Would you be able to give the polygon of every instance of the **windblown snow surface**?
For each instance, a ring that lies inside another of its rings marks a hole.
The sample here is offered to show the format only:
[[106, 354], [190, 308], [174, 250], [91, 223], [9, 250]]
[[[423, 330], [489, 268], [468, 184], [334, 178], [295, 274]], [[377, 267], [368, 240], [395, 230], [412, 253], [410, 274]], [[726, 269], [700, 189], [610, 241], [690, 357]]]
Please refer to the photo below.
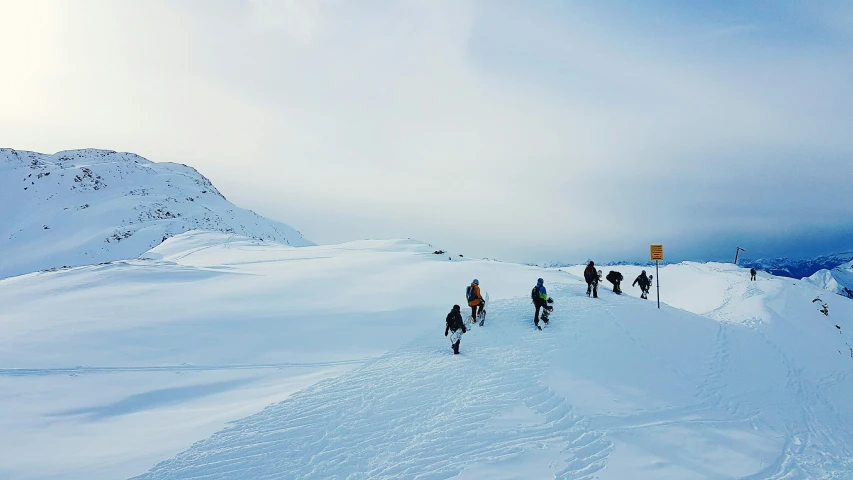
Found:
[[191, 167], [172, 163], [155, 163], [134, 154], [92, 149], [64, 151], [51, 155], [0, 148], [0, 278], [46, 269], [85, 265], [136, 257], [162, 242], [164, 238], [196, 229], [221, 231], [298, 246], [312, 244], [290, 226], [258, 216], [253, 212], [238, 208], [226, 200], [207, 179]]
[[[661, 310], [629, 285], [640, 268], [619, 267], [628, 280], [621, 297], [602, 288], [600, 299], [586, 298], [579, 268], [547, 269], [432, 254], [433, 248], [413, 241], [371, 241], [298, 248], [215, 233], [191, 232], [168, 240], [137, 260], [26, 275], [0, 281], [0, 478], [281, 479], [376, 478], [557, 479], [762, 479], [851, 478], [853, 470], [853, 351], [851, 345], [853, 302], [797, 280], [762, 275], [751, 283], [745, 270], [730, 265], [685, 263], [661, 268]], [[464, 304], [464, 287], [476, 276], [492, 299], [486, 322], [463, 336], [460, 355], [454, 356], [444, 335], [444, 318], [453, 303]], [[557, 306], [543, 332], [533, 329], [529, 291], [541, 275]], [[813, 300], [820, 295], [829, 308], [827, 317]]]

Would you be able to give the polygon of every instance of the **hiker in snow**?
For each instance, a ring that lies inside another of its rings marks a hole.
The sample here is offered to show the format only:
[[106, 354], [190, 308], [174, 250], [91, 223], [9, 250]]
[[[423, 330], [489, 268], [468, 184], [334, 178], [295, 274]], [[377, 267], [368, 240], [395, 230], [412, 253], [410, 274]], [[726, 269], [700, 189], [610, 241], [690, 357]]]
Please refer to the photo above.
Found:
[[756, 272], [755, 268], [752, 268], [750, 269], [751, 281], [755, 281], [757, 272]]
[[607, 280], [613, 284], [613, 292], [618, 294], [622, 293], [621, 289], [620, 284], [624, 277], [620, 272], [616, 271], [610, 271], [606, 277]]
[[599, 275], [596, 271], [594, 267], [594, 262], [590, 261], [588, 265], [585, 269], [583, 274], [586, 282], [588, 286], [586, 293], [588, 297], [592, 293], [593, 298], [597, 298], [597, 288], [599, 280]]
[[454, 354], [459, 354], [459, 350], [462, 334], [467, 333], [467, 330], [461, 314], [460, 305], [454, 305], [451, 311], [446, 318], [446, 325], [445, 336], [448, 336], [449, 332], [453, 332], [450, 336], [451, 346], [453, 350]]
[[544, 310], [541, 319], [547, 325], [549, 321], [548, 315], [554, 309], [547, 303], [553, 303], [552, 299], [548, 298], [546, 289], [544, 286], [544, 280], [539, 278], [536, 285], [533, 289], [531, 293], [532, 300], [535, 306], [534, 324], [539, 330], [543, 329], [539, 326], [540, 314], [540, 310]]
[[472, 322], [475, 322], [478, 317], [483, 311], [484, 302], [480, 292], [479, 281], [478, 279], [474, 279], [466, 290], [467, 301], [472, 310]]
[[641, 274], [636, 278], [632, 284], [632, 286], [639, 284], [641, 291], [641, 298], [646, 299], [648, 294], [651, 283], [650, 279], [647, 275], [645, 270], [642, 270]]

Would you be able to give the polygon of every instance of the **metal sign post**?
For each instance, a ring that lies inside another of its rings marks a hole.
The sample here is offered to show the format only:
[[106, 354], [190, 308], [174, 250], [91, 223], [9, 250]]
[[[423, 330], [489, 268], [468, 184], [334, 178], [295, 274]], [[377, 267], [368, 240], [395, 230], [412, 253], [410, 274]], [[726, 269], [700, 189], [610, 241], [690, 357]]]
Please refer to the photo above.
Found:
[[657, 306], [659, 310], [660, 308], [660, 293], [659, 276], [658, 261], [656, 261], [656, 273], [657, 293]]
[[746, 250], [738, 246], [736, 250], [736, 254], [734, 262], [735, 265], [737, 265], [739, 255], [740, 251], [745, 251]]
[[659, 272], [659, 261], [662, 261], [664, 259], [663, 250], [663, 246], [659, 244], [655, 245], [650, 245], [650, 258], [655, 261], [656, 269], [657, 296], [658, 309], [660, 307], [660, 295]]

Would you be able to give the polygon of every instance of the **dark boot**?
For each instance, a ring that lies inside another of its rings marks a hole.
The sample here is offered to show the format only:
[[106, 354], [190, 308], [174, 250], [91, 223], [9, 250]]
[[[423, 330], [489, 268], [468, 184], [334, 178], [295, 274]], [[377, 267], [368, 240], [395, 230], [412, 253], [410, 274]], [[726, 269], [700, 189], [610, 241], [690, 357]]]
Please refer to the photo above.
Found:
[[459, 350], [461, 339], [459, 340], [457, 340], [452, 346], [454, 354], [459, 354]]

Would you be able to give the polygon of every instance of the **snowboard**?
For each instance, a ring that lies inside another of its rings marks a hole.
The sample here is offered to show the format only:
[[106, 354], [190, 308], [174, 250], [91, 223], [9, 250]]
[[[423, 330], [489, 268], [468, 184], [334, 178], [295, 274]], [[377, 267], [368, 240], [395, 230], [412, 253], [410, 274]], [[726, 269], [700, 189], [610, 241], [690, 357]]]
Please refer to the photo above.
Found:
[[[545, 326], [549, 325], [550, 320], [550, 316], [553, 312], [553, 302], [546, 304], [552, 308], [552, 310], [544, 309], [546, 308], [541, 309], [540, 315], [539, 317], [540, 321], [540, 325], [537, 326], [538, 330], [542, 331], [542, 326], [545, 325]], [[550, 301], [550, 296], [549, 299]]]

